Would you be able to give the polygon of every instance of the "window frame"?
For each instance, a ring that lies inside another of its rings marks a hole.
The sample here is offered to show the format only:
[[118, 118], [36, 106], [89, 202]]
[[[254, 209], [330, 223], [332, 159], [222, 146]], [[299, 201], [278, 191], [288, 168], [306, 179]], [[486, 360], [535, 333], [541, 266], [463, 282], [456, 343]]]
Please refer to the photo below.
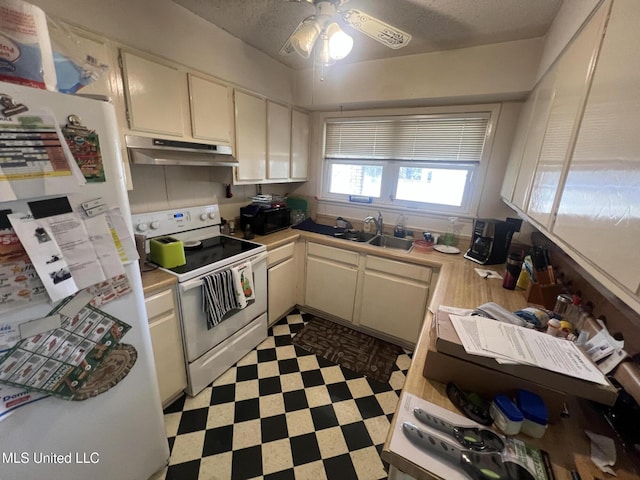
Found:
[[[428, 214], [468, 216], [472, 217], [477, 214], [484, 181], [486, 177], [500, 111], [500, 104], [484, 104], [480, 105], [445, 107], [431, 107], [416, 109], [368, 110], [345, 112], [326, 112], [321, 114], [319, 131], [321, 148], [319, 152], [319, 196], [318, 200], [351, 205], [357, 207], [359, 203], [350, 201], [348, 194], [337, 194], [329, 192], [331, 165], [335, 163], [352, 164], [383, 165], [381, 192], [380, 197], [372, 197], [372, 206], [389, 210], [411, 210]], [[389, 160], [377, 160], [361, 161], [357, 159], [329, 159], [324, 156], [328, 122], [356, 120], [382, 120], [395, 117], [403, 117], [408, 119], [427, 116], [440, 117], [459, 117], [463, 114], [476, 115], [482, 113], [488, 114], [488, 119], [484, 147], [479, 162], [472, 162]], [[470, 172], [465, 187], [461, 207], [446, 205], [395, 199], [400, 167], [410, 167], [447, 168], [463, 168]]]

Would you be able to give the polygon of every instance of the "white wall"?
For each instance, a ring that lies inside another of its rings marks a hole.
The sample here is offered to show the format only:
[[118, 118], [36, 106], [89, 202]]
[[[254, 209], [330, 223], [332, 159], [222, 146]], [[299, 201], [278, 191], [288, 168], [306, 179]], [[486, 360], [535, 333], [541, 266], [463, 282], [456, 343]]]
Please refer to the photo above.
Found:
[[119, 42], [160, 56], [284, 102], [292, 104], [293, 71], [284, 65], [169, 0], [31, 0], [32, 3], [42, 8], [47, 14], [77, 25]]
[[315, 110], [327, 110], [339, 107], [362, 108], [368, 105], [383, 106], [416, 106], [489, 102], [524, 98], [533, 86], [543, 44], [542, 38], [526, 40], [363, 62], [351, 64], [336, 64], [326, 70], [324, 80], [319, 80], [320, 72], [310, 69], [295, 72], [295, 104]]
[[564, 0], [562, 5], [551, 26], [545, 38], [544, 44], [544, 48], [536, 76], [536, 81], [541, 78], [588, 17], [598, 4], [602, 3], [602, 0]]

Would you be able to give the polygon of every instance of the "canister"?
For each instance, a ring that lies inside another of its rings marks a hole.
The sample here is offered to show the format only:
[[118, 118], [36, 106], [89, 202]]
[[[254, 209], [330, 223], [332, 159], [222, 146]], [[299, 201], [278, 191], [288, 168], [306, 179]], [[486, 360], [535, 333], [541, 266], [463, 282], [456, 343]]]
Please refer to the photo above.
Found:
[[541, 438], [544, 434], [548, 425], [548, 412], [543, 400], [536, 394], [532, 392], [524, 390], [518, 390], [516, 396], [516, 404], [518, 408], [522, 413], [523, 417], [521, 432], [534, 438]]
[[523, 415], [514, 403], [505, 395], [501, 394], [496, 396], [492, 402], [490, 409], [490, 413], [496, 426], [506, 435], [515, 435], [519, 433], [524, 419]]

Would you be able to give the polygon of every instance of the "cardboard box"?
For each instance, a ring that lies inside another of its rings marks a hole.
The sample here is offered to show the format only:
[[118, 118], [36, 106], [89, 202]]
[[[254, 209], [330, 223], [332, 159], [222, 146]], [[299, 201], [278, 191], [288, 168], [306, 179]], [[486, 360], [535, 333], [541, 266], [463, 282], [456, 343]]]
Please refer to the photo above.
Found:
[[427, 354], [423, 372], [423, 377], [443, 383], [453, 382], [464, 391], [474, 392], [489, 400], [499, 394], [505, 394], [514, 399], [517, 389], [524, 389], [538, 394], [544, 401], [548, 411], [550, 423], [558, 420], [563, 410], [566, 399], [566, 394], [552, 389], [535, 384], [527, 380], [510, 375], [439, 352], [430, 347]]
[[530, 383], [578, 397], [587, 399], [611, 406], [615, 403], [618, 393], [617, 389], [610, 383], [606, 386], [561, 374], [537, 367], [526, 365], [501, 365], [491, 358], [468, 354], [465, 350], [446, 312], [439, 311], [435, 314], [436, 330], [435, 350], [439, 353], [463, 360], [467, 363], [479, 365], [488, 369], [525, 380]]

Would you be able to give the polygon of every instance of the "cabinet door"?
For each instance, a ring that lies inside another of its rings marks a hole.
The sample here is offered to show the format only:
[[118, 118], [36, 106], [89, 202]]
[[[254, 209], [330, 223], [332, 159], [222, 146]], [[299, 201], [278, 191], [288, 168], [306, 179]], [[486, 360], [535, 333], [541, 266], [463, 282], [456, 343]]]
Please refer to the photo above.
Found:
[[121, 51], [123, 74], [123, 81], [127, 105], [129, 127], [133, 130], [176, 136], [184, 136], [183, 112], [186, 105], [182, 104], [186, 91], [186, 75], [175, 68], [157, 63], [135, 55], [129, 52]]
[[521, 111], [516, 132], [514, 138], [507, 167], [505, 173], [501, 194], [502, 198], [510, 203], [513, 201], [514, 190], [522, 161], [527, 138], [531, 123], [537, 94], [537, 90], [531, 93], [528, 98]]
[[572, 146], [576, 136], [580, 117], [583, 111], [588, 88], [591, 80], [594, 63], [598, 53], [605, 24], [608, 16], [609, 4], [602, 7], [573, 41], [556, 66], [557, 72], [549, 118], [535, 174], [533, 180], [530, 199], [527, 213], [544, 227], [549, 228], [559, 186], [565, 173]]
[[552, 99], [555, 76], [555, 69], [551, 69], [545, 76], [536, 89], [536, 94], [532, 117], [524, 148], [523, 155], [515, 185], [512, 202], [515, 206], [523, 211], [527, 210], [528, 202], [531, 188], [532, 178], [536, 168], [547, 124], [550, 106]]
[[308, 114], [296, 110], [292, 110], [291, 137], [291, 180], [308, 180], [309, 149], [310, 127], [310, 119]]
[[288, 180], [290, 172], [291, 140], [291, 112], [288, 107], [269, 101], [267, 102], [268, 120], [268, 149], [267, 172], [267, 179], [272, 180]]
[[193, 75], [189, 73], [189, 94], [192, 130], [192, 136], [196, 139], [208, 140], [231, 145], [231, 135], [232, 115], [230, 87]]
[[429, 291], [429, 285], [422, 283], [376, 271], [365, 270], [363, 275], [362, 302], [360, 307], [359, 324], [361, 325], [415, 344], [424, 320]]
[[290, 311], [296, 305], [296, 297], [297, 271], [295, 259], [291, 257], [268, 270], [268, 322], [270, 326]]
[[640, 116], [640, 50], [638, 42], [629, 40], [636, 38], [640, 19], [640, 7], [635, 0], [615, 0], [601, 49], [558, 210], [553, 232], [612, 279], [632, 293], [637, 292], [640, 282], [640, 271], [637, 252], [640, 235], [640, 215], [637, 210], [640, 203], [640, 137], [638, 123]]
[[322, 258], [308, 257], [306, 265], [307, 269], [306, 274], [305, 302], [308, 306], [335, 316], [345, 320], [352, 321], [357, 277], [357, 268], [348, 266]]
[[236, 155], [239, 165], [236, 170], [236, 180], [241, 182], [260, 181], [264, 180], [266, 172], [267, 113], [265, 100], [239, 91], [235, 91], [236, 151]]
[[164, 406], [187, 386], [184, 355], [178, 319], [176, 314], [173, 290], [166, 290], [146, 298], [145, 302], [148, 315], [151, 340], [161, 400]]

